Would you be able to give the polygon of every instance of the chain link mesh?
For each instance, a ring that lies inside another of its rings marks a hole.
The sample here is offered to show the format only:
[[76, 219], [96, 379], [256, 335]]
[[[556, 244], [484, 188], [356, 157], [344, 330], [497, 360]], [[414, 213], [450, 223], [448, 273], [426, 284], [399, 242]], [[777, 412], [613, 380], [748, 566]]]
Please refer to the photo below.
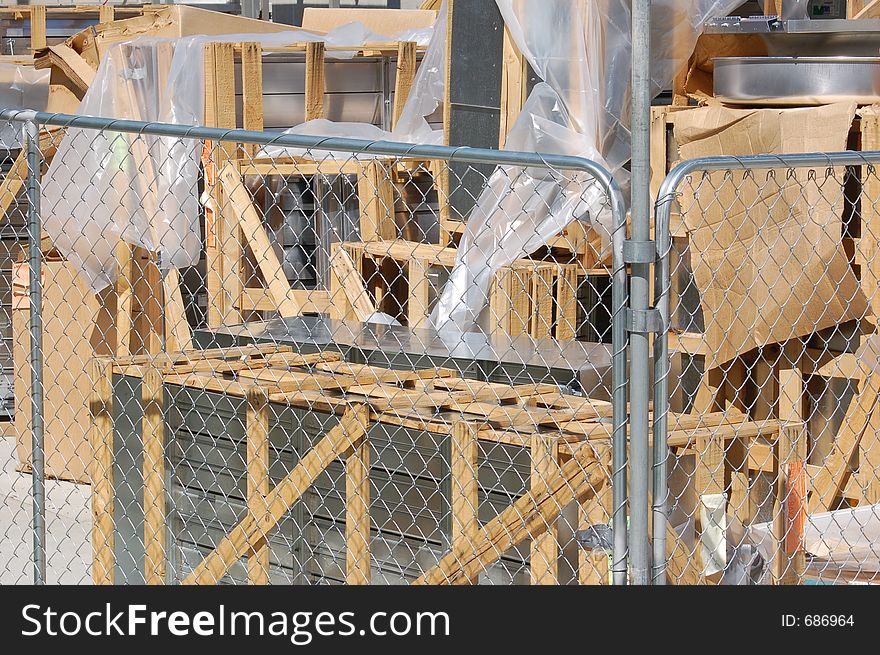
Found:
[[[485, 229], [521, 229], [512, 218], [549, 211], [561, 201], [576, 207], [594, 182], [582, 172], [546, 167], [449, 162], [454, 149], [437, 149], [433, 159], [304, 149], [270, 157], [250, 142], [184, 138], [167, 148], [157, 129], [145, 125], [137, 133], [40, 127], [42, 174], [41, 221], [45, 475], [46, 575], [48, 583], [398, 584], [403, 583], [609, 583], [611, 497], [611, 249], [585, 211], [547, 246], [497, 266], [490, 251], [468, 254], [488, 267], [471, 310], [482, 331], [435, 331], [437, 309], [474, 206], [512, 197], [522, 206], [514, 217], [497, 210]], [[4, 498], [0, 528], [0, 576], [5, 584], [30, 582], [33, 568], [29, 303], [26, 232], [4, 235], [4, 279], [11, 283], [8, 375], [9, 430], [2, 451]], [[4, 226], [24, 226], [27, 216], [25, 149], [6, 151]], [[186, 240], [176, 227], [191, 206], [196, 212], [198, 254], [190, 267], [169, 269], [169, 244]], [[56, 153], [72, 139], [89, 144], [90, 158], [109, 142], [112, 158], [85, 180], [77, 159]], [[184, 152], [196, 162], [197, 176], [174, 181], [187, 193], [165, 193], [171, 154]], [[515, 191], [525, 177], [543, 183], [543, 193], [519, 198]]]
[[878, 295], [876, 261], [878, 182], [873, 155], [865, 153], [856, 165], [792, 165], [766, 157], [703, 169], [699, 164], [679, 181], [672, 211], [669, 293], [672, 331], [669, 338], [674, 370], [667, 382], [670, 393], [668, 513], [677, 550], [672, 556], [668, 573], [672, 582], [741, 584], [745, 581], [784, 584], [876, 582], [878, 574], [878, 473], [876, 356], [870, 352], [871, 335], [875, 332]]

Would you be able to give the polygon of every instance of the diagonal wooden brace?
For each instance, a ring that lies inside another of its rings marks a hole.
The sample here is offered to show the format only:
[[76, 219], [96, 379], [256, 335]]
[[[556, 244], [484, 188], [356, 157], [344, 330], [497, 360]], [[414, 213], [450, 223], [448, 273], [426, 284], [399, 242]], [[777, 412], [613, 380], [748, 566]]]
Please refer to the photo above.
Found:
[[353, 405], [345, 412], [340, 421], [302, 458], [298, 464], [265, 498], [265, 514], [259, 518], [249, 509], [244, 518], [193, 571], [182, 584], [216, 584], [234, 563], [260, 545], [265, 538], [322, 472], [337, 459], [346, 455], [359, 445], [366, 436], [369, 418], [369, 408], [364, 405]]
[[535, 538], [545, 533], [555, 522], [564, 507], [573, 501], [583, 501], [598, 488], [601, 480], [607, 477], [607, 471], [599, 464], [592, 448], [582, 447], [569, 460], [546, 479], [546, 484], [535, 486], [468, 539], [463, 539], [454, 544], [451, 550], [433, 567], [416, 580], [414, 584], [454, 584], [461, 580], [472, 580], [482, 571], [501, 557], [503, 553], [529, 538]]

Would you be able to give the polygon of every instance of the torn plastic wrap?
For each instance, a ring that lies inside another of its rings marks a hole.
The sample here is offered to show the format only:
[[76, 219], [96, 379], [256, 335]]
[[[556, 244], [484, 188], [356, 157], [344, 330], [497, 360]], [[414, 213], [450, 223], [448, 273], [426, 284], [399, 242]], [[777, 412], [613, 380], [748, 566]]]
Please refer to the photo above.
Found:
[[[37, 70], [32, 67], [13, 64], [0, 64], [0, 107], [7, 108], [24, 108], [44, 111], [47, 107], [49, 91], [50, 70]], [[0, 149], [8, 150], [20, 148], [22, 142], [21, 123], [0, 122]]]
[[[161, 269], [188, 267], [197, 264], [201, 249], [197, 188], [200, 146], [195, 140], [70, 129], [61, 142], [42, 186], [45, 231], [59, 251], [78, 268], [92, 289], [98, 291], [114, 283], [116, 276], [116, 248], [120, 240], [157, 253]], [[273, 34], [197, 36], [174, 39], [142, 38], [113, 46], [104, 57], [79, 109], [82, 115], [194, 125], [204, 125], [204, 44], [211, 42], [258, 42], [264, 47], [277, 47], [309, 41], [324, 41], [329, 47], [359, 47], [368, 42], [387, 42], [390, 37], [374, 34], [358, 23], [344, 25], [323, 37], [299, 29]], [[406, 37], [426, 42], [429, 30], [408, 31]], [[336, 51], [333, 56], [340, 58], [355, 54]]]
[[[610, 227], [611, 216], [602, 187], [585, 173], [503, 165], [494, 171], [484, 188], [466, 225], [454, 266], [432, 315], [432, 321], [437, 329], [454, 328], [461, 331], [471, 331], [475, 325], [486, 332], [490, 327], [486, 308], [492, 276], [502, 267], [534, 251], [563, 229], [574, 217]], [[602, 160], [586, 137], [571, 130], [567, 111], [547, 84], [538, 84], [529, 98], [518, 121], [508, 136], [510, 149], [573, 155], [587, 152], [591, 159]]]
[[[623, 167], [630, 157], [629, 109], [631, 60], [630, 5], [622, 0], [496, 0], [512, 39], [545, 84], [537, 85], [531, 95], [540, 94], [539, 99], [527, 101], [504, 146], [509, 150], [532, 149], [523, 145], [540, 139], [525, 135], [526, 131], [543, 129], [552, 114], [554, 138], [542, 140], [539, 152], [587, 157], [605, 165], [625, 188], [628, 176]], [[583, 189], [595, 211], [585, 213], [580, 203], [563, 204], [561, 208], [545, 212], [537, 196], [528, 205], [537, 209], [531, 217], [520, 210], [510, 211], [517, 201], [529, 201], [523, 196], [529, 187], [520, 184], [505, 186], [497, 174], [493, 175], [467, 222], [453, 273], [431, 318], [436, 328], [472, 331], [484, 312], [490, 281], [499, 268], [533, 252], [575, 219], [591, 222], [605, 239], [609, 236], [608, 215], [598, 211], [603, 201], [595, 197], [598, 189]], [[652, 94], [669, 87], [675, 75], [686, 64], [706, 19], [731, 12], [742, 0], [659, 0], [652, 5]], [[505, 248], [500, 254], [484, 248], [488, 233], [520, 247]], [[520, 177], [512, 169], [499, 169], [502, 178]], [[507, 237], [510, 231], [520, 236]], [[560, 108], [549, 109], [555, 102]], [[581, 182], [592, 187], [588, 179]]]

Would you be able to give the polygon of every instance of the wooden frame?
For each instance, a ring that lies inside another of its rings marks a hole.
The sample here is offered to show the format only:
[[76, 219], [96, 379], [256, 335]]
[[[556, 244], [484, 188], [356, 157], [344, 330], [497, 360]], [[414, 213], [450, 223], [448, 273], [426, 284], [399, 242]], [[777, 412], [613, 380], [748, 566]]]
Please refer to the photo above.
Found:
[[[505, 550], [532, 538], [531, 570], [533, 583], [556, 583], [560, 547], [554, 526], [562, 508], [574, 500], [582, 504], [582, 525], [607, 522], [610, 469], [610, 403], [561, 394], [555, 385], [533, 384], [510, 385], [462, 379], [449, 369], [395, 370], [345, 362], [337, 352], [295, 353], [286, 347], [264, 345], [124, 358], [96, 363], [92, 411], [96, 461], [93, 471], [95, 581], [113, 582], [113, 469], [112, 374], [144, 379], [144, 431], [155, 471], [146, 472], [147, 553], [165, 553], [159, 526], [163, 525], [162, 463], [156, 460], [162, 440], [162, 390], [169, 385], [211, 391], [247, 399], [248, 514], [186, 578], [185, 583], [217, 583], [233, 563], [246, 556], [251, 583], [267, 582], [266, 535], [314, 480], [334, 460], [345, 459], [348, 582], [358, 584], [369, 583], [369, 484], [368, 425], [375, 423], [407, 427], [451, 439], [452, 548], [435, 567], [423, 574], [417, 583], [470, 583]], [[669, 448], [677, 455], [696, 454], [703, 465], [695, 480], [698, 495], [729, 489], [731, 444], [742, 443], [747, 470], [791, 470], [788, 465], [801, 457], [802, 430], [771, 420], [751, 423], [741, 412], [729, 411], [700, 416], [670, 415]], [[532, 453], [532, 478], [529, 491], [483, 526], [476, 516], [477, 465], [479, 441], [520, 447]], [[340, 422], [326, 433], [273, 490], [266, 481], [269, 404], [278, 404], [340, 417]], [[709, 583], [675, 534], [669, 534], [672, 582]], [[784, 550], [789, 516], [779, 508], [778, 561], [779, 582], [797, 580], [798, 552]], [[581, 556], [579, 580], [600, 583], [607, 581], [607, 560], [601, 552]], [[778, 476], [780, 500], [789, 492], [788, 478]], [[149, 579], [158, 582], [162, 569], [154, 558]]]
[[[365, 285], [382, 287], [385, 292], [392, 292], [388, 285], [406, 276], [406, 320], [411, 329], [427, 326], [430, 289], [428, 274], [432, 267], [453, 268], [457, 253], [457, 249], [400, 240], [349, 242], [335, 246], [333, 257], [340, 265], [353, 266], [356, 275], [353, 279], [346, 273], [331, 276], [332, 318], [363, 320], [367, 301], [374, 312], [373, 301]], [[522, 259], [499, 271], [490, 289], [489, 304], [494, 333], [516, 336], [524, 334], [537, 338], [574, 339], [577, 321], [577, 291], [579, 279], [585, 275], [608, 275], [607, 269], [584, 270], [576, 263], [570, 264]], [[365, 278], [363, 263], [372, 260], [380, 270], [384, 261], [395, 263], [396, 268], [377, 283], [371, 275]]]
[[[361, 207], [361, 234], [365, 240], [394, 237], [394, 172], [382, 161], [312, 161], [299, 158], [285, 162], [255, 158], [260, 147], [250, 144], [206, 144], [205, 172], [206, 185], [212, 201], [206, 209], [206, 243], [208, 302], [208, 325], [238, 324], [251, 312], [270, 308], [257, 289], [245, 287], [243, 269], [247, 244], [251, 247], [263, 276], [270, 281], [270, 297], [282, 315], [296, 315], [308, 308], [329, 308], [331, 301], [328, 290], [299, 291], [288, 290], [282, 294], [281, 283], [286, 284], [279, 262], [271, 251], [268, 238], [257, 213], [241, 193], [231, 202], [228, 186], [245, 191], [233, 175], [271, 175], [302, 176], [352, 174], [358, 177], [358, 196]], [[328, 47], [322, 42], [310, 42], [278, 48], [263, 48], [257, 43], [212, 42], [205, 45], [206, 124], [213, 127], [263, 130], [262, 56], [266, 52], [304, 53], [306, 121], [324, 117], [324, 71], [328, 52], [356, 50], [358, 56], [397, 56], [397, 72], [393, 121], [397, 120], [404, 101], [408, 96], [416, 71], [419, 48], [411, 42], [369, 44], [357, 48]], [[242, 116], [237, 118], [234, 68], [236, 59], [240, 59], [242, 67]], [[221, 170], [226, 182], [219, 183], [218, 174]], [[237, 173], [226, 169], [232, 165]]]

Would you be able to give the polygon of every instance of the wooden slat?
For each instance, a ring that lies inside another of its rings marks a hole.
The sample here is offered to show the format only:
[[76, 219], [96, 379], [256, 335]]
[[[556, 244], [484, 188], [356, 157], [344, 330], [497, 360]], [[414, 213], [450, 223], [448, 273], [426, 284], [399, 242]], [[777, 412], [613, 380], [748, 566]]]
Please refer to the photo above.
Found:
[[228, 214], [236, 219], [244, 236], [248, 241], [269, 288], [270, 293], [277, 304], [278, 310], [283, 318], [301, 314], [301, 308], [290, 292], [290, 286], [279, 260], [269, 240], [262, 222], [240, 177], [232, 164], [227, 164], [220, 173], [221, 186], [228, 201], [226, 207]]
[[167, 557], [166, 536], [165, 467], [164, 398], [163, 378], [156, 368], [147, 366], [142, 379], [142, 393], [143, 415], [142, 424], [144, 496], [144, 539], [145, 547], [144, 580], [146, 584], [160, 585], [165, 583]]
[[180, 286], [180, 277], [177, 269], [170, 269], [164, 273], [163, 286], [165, 302], [164, 307], [164, 312], [166, 343], [165, 348], [172, 351], [183, 350], [189, 350], [193, 349], [192, 334], [186, 314]]
[[398, 47], [396, 76], [394, 94], [394, 104], [391, 124], [393, 129], [397, 124], [407, 100], [415, 77], [417, 67], [415, 42], [399, 42]]
[[453, 584], [462, 579], [472, 579], [506, 552], [528, 538], [534, 539], [544, 533], [569, 503], [586, 499], [593, 491], [602, 473], [590, 448], [581, 448], [539, 489], [532, 489], [484, 526], [467, 541], [452, 545], [452, 549], [433, 567], [416, 580], [414, 584]]
[[[556, 519], [550, 519], [547, 529], [540, 535], [533, 538], [530, 550], [530, 564], [531, 584], [536, 585], [559, 584], [558, 572], [559, 548]], [[533, 493], [549, 484], [559, 473], [559, 449], [557, 440], [540, 435], [533, 435], [531, 450], [531, 480], [530, 485]]]
[[408, 287], [408, 302], [407, 306], [408, 328], [413, 329], [418, 329], [426, 327], [428, 323], [428, 315], [430, 288], [430, 282], [428, 277], [429, 267], [425, 262], [413, 259], [409, 261], [407, 265]]
[[578, 275], [576, 266], [561, 266], [561, 274], [558, 279], [556, 294], [557, 316], [555, 335], [559, 341], [574, 340], [576, 334], [577, 320], [577, 303]]
[[[264, 130], [263, 103], [262, 64], [262, 51], [261, 44], [253, 42], [246, 42], [241, 44], [243, 123], [243, 128], [247, 130], [260, 131]], [[254, 157], [261, 147], [257, 144], [243, 144], [243, 149], [247, 159]]]
[[366, 321], [377, 312], [366, 286], [360, 268], [345, 249], [338, 244], [334, 244], [332, 257], [330, 262], [332, 275], [331, 284], [331, 298], [334, 303], [341, 303], [343, 308], [340, 314], [339, 318], [353, 318], [361, 322]]
[[354, 405], [349, 408], [336, 426], [331, 429], [316, 445], [305, 454], [297, 465], [266, 497], [267, 515], [261, 520], [249, 511], [245, 517], [192, 572], [182, 584], [216, 584], [234, 563], [246, 554], [262, 538], [269, 533], [324, 470], [338, 458], [346, 456], [365, 438], [369, 414], [367, 408], [361, 405]]
[[371, 580], [371, 562], [370, 545], [371, 523], [369, 510], [370, 500], [370, 482], [369, 478], [370, 460], [370, 446], [365, 438], [354, 448], [345, 460], [346, 502], [346, 521], [345, 525], [346, 541], [346, 583], [354, 585], [368, 585]]
[[837, 435], [819, 473], [812, 480], [812, 491], [808, 506], [809, 513], [828, 511], [836, 508], [836, 502], [843, 492], [852, 474], [853, 459], [858, 451], [865, 434], [876, 434], [880, 427], [880, 374], [871, 374], [859, 383], [859, 391], [851, 401]]
[[360, 233], [362, 241], [366, 242], [397, 239], [397, 231], [394, 220], [395, 204], [395, 191], [390, 171], [380, 160], [373, 160], [364, 164], [363, 171], [358, 177], [358, 198], [360, 209]]
[[[450, 460], [451, 481], [450, 497], [452, 532], [452, 544], [466, 543], [479, 528], [478, 512], [479, 504], [478, 460], [478, 431], [469, 423], [460, 421], [453, 425], [450, 443], [451, 447]], [[470, 578], [461, 578], [456, 581], [462, 584], [477, 584], [477, 575]]]
[[35, 51], [45, 48], [47, 45], [46, 5], [31, 5], [30, 17], [31, 49]]
[[91, 377], [93, 384], [90, 401], [92, 424], [90, 441], [93, 457], [90, 470], [92, 505], [92, 580], [95, 585], [113, 584], [115, 573], [115, 535], [114, 512], [113, 433], [112, 362], [96, 359], [90, 364]]
[[[256, 386], [248, 391], [247, 398], [248, 402], [246, 418], [247, 437], [246, 441], [247, 469], [247, 501], [249, 514], [256, 518], [258, 525], [266, 521], [267, 513], [266, 499], [270, 491], [269, 468], [269, 421], [270, 417], [268, 397], [264, 389]], [[269, 559], [270, 553], [265, 534], [257, 534], [248, 556], [248, 585], [267, 585], [269, 581]]]
[[105, 4], [99, 5], [99, 23], [112, 22], [115, 18], [115, 9], [113, 5]]
[[307, 121], [324, 118], [325, 86], [325, 43], [316, 41], [306, 44], [305, 97], [305, 120]]

